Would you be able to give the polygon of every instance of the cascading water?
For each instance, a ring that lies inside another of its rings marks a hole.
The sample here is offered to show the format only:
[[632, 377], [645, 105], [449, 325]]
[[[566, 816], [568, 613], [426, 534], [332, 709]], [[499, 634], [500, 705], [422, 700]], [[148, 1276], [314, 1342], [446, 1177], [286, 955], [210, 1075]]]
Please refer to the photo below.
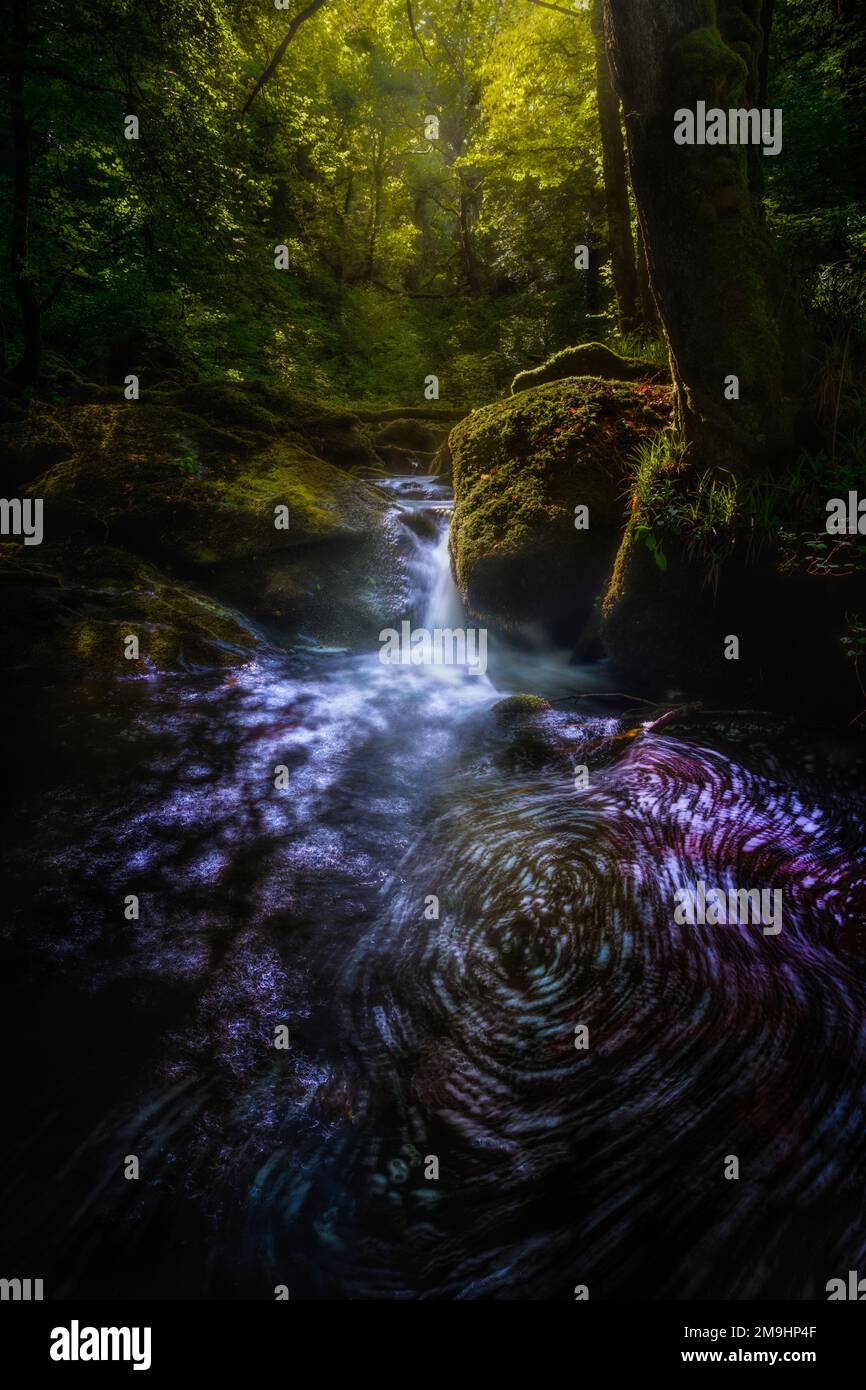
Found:
[[433, 549], [432, 560], [432, 579], [422, 625], [428, 629], [461, 627], [466, 621], [462, 603], [452, 573], [449, 546], [449, 529], [443, 524], [440, 536]]
[[[553, 653], [502, 652], [496, 681], [455, 668], [384, 666], [377, 652], [276, 656], [228, 681], [165, 681], [81, 713], [55, 712], [69, 789], [46, 806], [31, 790], [33, 832], [14, 867], [8, 928], [32, 977], [63, 975], [70, 1019], [88, 1018], [88, 1033], [64, 1036], [64, 1067], [83, 1099], [75, 1114], [45, 1101], [38, 1126], [21, 1096], [18, 1133], [38, 1135], [7, 1155], [8, 1170], [54, 1176], [17, 1200], [22, 1263], [50, 1271], [55, 1295], [106, 1293], [122, 1273], [125, 1296], [269, 1297], [279, 1282], [295, 1297], [567, 1298], [583, 1282], [595, 1297], [814, 1297], [829, 1277], [862, 1264], [864, 1069], [862, 939], [866, 886], [860, 768], [768, 716], [698, 715], [675, 726], [645, 730], [620, 700], [603, 697], [605, 669], [575, 670]], [[384, 480], [406, 529], [407, 619], [430, 629], [465, 624], [447, 556], [447, 488], [431, 477]], [[771, 938], [756, 925], [676, 925], [675, 894], [700, 879], [724, 889], [773, 886], [784, 891], [784, 930]], [[516, 690], [557, 697], [542, 714], [493, 706]], [[138, 1153], [145, 1182], [117, 1182], [118, 1154]], [[141, 920], [118, 926], [118, 902], [141, 890]], [[291, 795], [273, 792], [274, 765], [289, 768]], [[726, 1156], [739, 1157], [740, 1181], [724, 1180]], [[277, 1028], [288, 1028], [288, 1049], [273, 1046]]]

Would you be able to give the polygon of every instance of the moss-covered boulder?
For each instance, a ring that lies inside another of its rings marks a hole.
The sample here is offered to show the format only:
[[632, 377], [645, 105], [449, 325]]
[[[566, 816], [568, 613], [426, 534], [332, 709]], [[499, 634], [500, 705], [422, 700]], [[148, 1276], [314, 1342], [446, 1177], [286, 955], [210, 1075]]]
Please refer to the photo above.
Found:
[[544, 713], [552, 707], [549, 701], [545, 698], [536, 694], [528, 693], [519, 693], [499, 700], [493, 706], [491, 711], [500, 721], [510, 721]]
[[518, 632], [522, 627], [540, 629], [556, 641], [578, 643], [595, 611], [594, 602], [603, 590], [625, 524], [626, 486], [632, 454], [637, 443], [669, 420], [670, 391], [663, 387], [574, 378], [528, 391], [473, 413], [454, 428], [449, 439], [455, 491], [452, 550], [456, 580], [472, 617], [496, 629]]
[[387, 466], [395, 470], [412, 470], [420, 463], [425, 471], [431, 469], [433, 457], [447, 436], [448, 428], [447, 424], [428, 419], [402, 418], [387, 421], [371, 429], [371, 443], [379, 459]]
[[[63, 681], [236, 667], [253, 659], [261, 642], [236, 613], [173, 582], [153, 566], [119, 550], [103, 546], [60, 547], [54, 546], [26, 547], [16, 542], [0, 543], [0, 645], [7, 674], [41, 675]], [[126, 659], [126, 639], [131, 635], [139, 639], [139, 659]]]
[[[386, 508], [376, 491], [350, 474], [321, 459], [297, 442], [273, 439], [263, 445], [239, 433], [215, 427], [175, 407], [132, 404], [83, 406], [72, 412], [67, 425], [75, 453], [32, 482], [31, 492], [44, 499], [46, 536], [54, 540], [79, 529], [112, 544], [121, 543], [186, 569], [215, 566], [295, 548], [313, 541], [348, 538], [368, 532]], [[274, 525], [286, 517], [277, 508], [288, 507], [288, 527]]]
[[591, 342], [564, 349], [536, 368], [518, 373], [512, 382], [511, 393], [515, 394], [533, 387], [570, 377], [591, 376], [609, 380], [630, 381], [643, 379], [661, 384], [670, 382], [669, 368], [649, 361], [623, 357], [601, 343]]
[[74, 453], [74, 446], [62, 418], [63, 412], [44, 404], [37, 404], [30, 410], [11, 417], [0, 425], [0, 483], [4, 496], [19, 495], [32, 479], [59, 461], [69, 458]]
[[[326, 644], [374, 645], [380, 628], [401, 612], [405, 599], [404, 575], [393, 542], [394, 511], [387, 497], [356, 475], [318, 456], [299, 433], [265, 428], [273, 397], [255, 392], [252, 399], [232, 387], [218, 406], [211, 395], [184, 389], [186, 407], [212, 408], [212, 422], [173, 402], [93, 403], [69, 408], [63, 423], [74, 446], [72, 455], [34, 480], [29, 491], [43, 499], [46, 541], [125, 546], [268, 624], [271, 637], [291, 643], [300, 632]], [[235, 413], [229, 422], [229, 397]]]
[[344, 407], [329, 405], [297, 389], [266, 382], [237, 383], [220, 380], [206, 380], [187, 385], [173, 391], [159, 393], [166, 404], [220, 427], [250, 432], [262, 438], [272, 437], [296, 443], [336, 465], [349, 468], [367, 465], [376, 458], [369, 437], [369, 429], [353, 411]]

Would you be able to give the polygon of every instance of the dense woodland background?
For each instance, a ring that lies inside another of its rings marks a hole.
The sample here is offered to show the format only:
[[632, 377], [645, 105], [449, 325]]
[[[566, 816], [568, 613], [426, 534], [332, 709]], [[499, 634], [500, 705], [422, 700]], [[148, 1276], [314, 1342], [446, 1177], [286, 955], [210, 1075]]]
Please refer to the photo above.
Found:
[[[156, 376], [272, 377], [334, 399], [418, 399], [427, 373], [439, 375], [443, 400], [476, 405], [501, 392], [516, 372], [577, 341], [600, 338], [634, 350], [636, 333], [657, 334], [631, 192], [626, 188], [621, 126], [600, 36], [600, 6], [583, 10], [522, 0], [439, 0], [429, 9], [410, 0], [317, 0], [293, 14], [260, 0], [40, 0], [5, 0], [9, 33], [2, 146], [2, 366], [22, 385], [62, 389], [62, 367], [108, 383], [137, 368]], [[849, 377], [864, 324], [866, 221], [866, 42], [861, 16], [843, 0], [779, 0], [773, 9], [767, 104], [784, 108], [784, 157], [762, 159], [764, 207], [798, 296], [821, 323], [813, 386], [835, 406], [844, 358]], [[574, 270], [575, 244], [590, 247], [590, 273]], [[290, 247], [291, 270], [274, 270], [274, 245]], [[124, 139], [124, 116], [139, 116], [141, 139]], [[425, 140], [426, 116], [439, 119], [439, 138]]]

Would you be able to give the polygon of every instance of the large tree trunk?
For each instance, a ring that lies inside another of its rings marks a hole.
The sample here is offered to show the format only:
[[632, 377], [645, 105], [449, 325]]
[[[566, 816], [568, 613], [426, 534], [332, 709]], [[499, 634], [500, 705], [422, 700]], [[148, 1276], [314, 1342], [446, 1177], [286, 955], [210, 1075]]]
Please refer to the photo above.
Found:
[[[624, 104], [632, 177], [654, 293], [669, 345], [679, 424], [702, 465], [748, 471], [785, 453], [792, 441], [792, 408], [786, 392], [780, 285], [745, 146], [677, 145], [674, 140], [675, 112], [682, 107], [694, 111], [699, 100], [723, 109], [754, 107], [759, 99], [764, 35], [760, 27], [763, 0], [717, 0], [712, 8], [702, 0], [604, 0], [606, 27], [614, 74]], [[734, 374], [739, 380], [740, 400], [725, 400], [725, 380]]]
[[603, 161], [603, 171], [613, 282], [617, 300], [620, 329], [624, 332], [634, 330], [640, 322], [639, 293], [629, 200], [625, 151], [622, 134], [619, 99], [613, 87], [604, 34], [603, 0], [593, 0], [592, 27], [595, 43], [597, 97]]
[[23, 353], [10, 374], [12, 381], [18, 386], [26, 388], [35, 384], [39, 374], [42, 354], [42, 310], [36, 291], [29, 249], [30, 184], [32, 163], [32, 127], [25, 110], [24, 70], [29, 39], [29, 0], [16, 0], [13, 15], [13, 52], [10, 68], [10, 96], [13, 160], [13, 184], [11, 248], [13, 288], [20, 307], [23, 337]]
[[650, 281], [646, 253], [642, 231], [638, 224], [637, 243], [637, 274], [640, 308], [640, 327], [648, 336], [657, 337], [661, 332], [658, 313], [653, 296]]

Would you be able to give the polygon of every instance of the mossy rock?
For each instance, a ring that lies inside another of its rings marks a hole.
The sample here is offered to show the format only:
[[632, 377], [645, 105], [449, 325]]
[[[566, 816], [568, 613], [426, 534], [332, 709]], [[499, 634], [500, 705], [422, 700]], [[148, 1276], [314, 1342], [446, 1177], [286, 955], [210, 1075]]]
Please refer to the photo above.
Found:
[[[0, 543], [0, 638], [6, 671], [73, 681], [85, 679], [238, 667], [254, 658], [260, 641], [238, 616], [222, 606], [171, 581], [155, 567], [110, 547], [26, 547], [16, 542]], [[125, 638], [138, 636], [140, 659], [125, 659]]]
[[[33, 492], [44, 498], [46, 535], [51, 540], [81, 529], [102, 540], [127, 545], [187, 570], [224, 564], [322, 540], [363, 534], [379, 521], [386, 504], [373, 489], [295, 443], [275, 440], [257, 448], [247, 436], [216, 427], [175, 407], [127, 403], [121, 406], [91, 405], [74, 410], [67, 425], [77, 452], [33, 482]], [[276, 506], [289, 506], [288, 530], [274, 527]]]
[[[639, 441], [669, 422], [671, 392], [664, 387], [574, 378], [530, 390], [472, 413], [453, 430], [449, 438], [455, 493], [451, 548], [456, 580], [472, 617], [492, 627], [513, 632], [524, 626], [540, 627], [555, 641], [577, 642], [594, 613], [594, 600], [603, 590], [625, 523], [626, 487], [631, 457]], [[575, 508], [588, 507], [588, 529], [575, 529]]]
[[[376, 648], [380, 627], [401, 618], [408, 600], [392, 504], [384, 495], [356, 476], [314, 455], [296, 435], [250, 434], [251, 416], [240, 409], [230, 429], [205, 420], [175, 405], [138, 402], [114, 406], [88, 404], [70, 411], [67, 424], [77, 452], [35, 481], [33, 493], [43, 498], [46, 541], [123, 546], [171, 570], [266, 625], [273, 640], [291, 644], [301, 632], [315, 642]], [[277, 506], [289, 507], [289, 529], [275, 527]]]
[[63, 422], [61, 412], [46, 406], [36, 405], [29, 411], [0, 426], [0, 481], [5, 495], [15, 494], [37, 476], [58, 462], [71, 457], [75, 447]]
[[269, 408], [246, 387], [239, 384], [217, 380], [193, 383], [165, 395], [166, 402], [201, 419], [231, 428], [238, 426], [267, 435], [275, 435], [285, 427], [286, 421]]
[[515, 394], [533, 387], [572, 377], [591, 376], [606, 380], [632, 381], [645, 380], [662, 384], [671, 382], [668, 368], [652, 362], [623, 357], [601, 343], [592, 342], [564, 349], [536, 368], [518, 373], [511, 384], [511, 393]]
[[431, 474], [440, 478], [450, 483], [452, 478], [452, 461], [448, 437], [442, 442], [431, 460], [430, 469]]
[[549, 701], [543, 697], [536, 694], [526, 693], [520, 693], [501, 699], [492, 708], [492, 713], [499, 719], [505, 721], [544, 713], [552, 707]]
[[497, 767], [507, 775], [557, 768], [564, 773], [570, 771], [572, 760], [557, 728], [557, 717], [553, 705], [544, 697], [531, 693], [520, 693], [499, 700], [490, 710], [494, 720], [494, 760]]
[[366, 427], [349, 408], [331, 406], [306, 393], [279, 384], [263, 382], [238, 383], [213, 380], [193, 383], [166, 395], [166, 401], [214, 424], [253, 431], [265, 437], [292, 438], [329, 461], [343, 467], [364, 466], [374, 458]]
[[431, 465], [434, 456], [449, 432], [445, 423], [432, 423], [428, 420], [404, 418], [388, 421], [370, 431], [371, 442], [379, 458], [396, 468], [410, 468], [417, 460], [422, 460], [426, 467]]

